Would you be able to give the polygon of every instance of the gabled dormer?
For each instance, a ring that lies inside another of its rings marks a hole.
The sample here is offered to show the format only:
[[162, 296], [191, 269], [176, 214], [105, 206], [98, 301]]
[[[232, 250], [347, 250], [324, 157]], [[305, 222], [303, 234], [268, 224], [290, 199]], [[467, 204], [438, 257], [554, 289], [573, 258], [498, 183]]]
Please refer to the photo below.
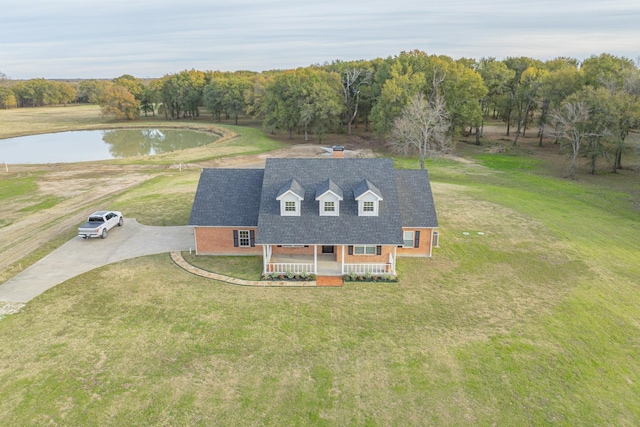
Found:
[[290, 179], [279, 191], [276, 200], [280, 201], [280, 216], [300, 216], [301, 210], [301, 203], [304, 199], [305, 189], [294, 179]]
[[358, 216], [378, 216], [380, 202], [383, 200], [382, 195], [379, 189], [369, 181], [365, 179], [354, 190], [354, 195], [355, 199], [358, 203]]
[[340, 187], [330, 179], [322, 183], [316, 190], [316, 196], [315, 200], [319, 202], [319, 216], [339, 216], [340, 208], [340, 203], [343, 199], [343, 193]]

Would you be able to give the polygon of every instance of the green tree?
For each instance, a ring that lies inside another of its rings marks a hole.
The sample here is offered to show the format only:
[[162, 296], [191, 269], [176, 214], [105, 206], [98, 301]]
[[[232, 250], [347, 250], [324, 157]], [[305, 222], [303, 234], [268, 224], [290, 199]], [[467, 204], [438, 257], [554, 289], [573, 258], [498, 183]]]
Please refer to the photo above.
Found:
[[217, 76], [211, 79], [210, 83], [203, 89], [203, 102], [207, 109], [220, 121], [222, 111], [229, 115], [233, 115], [235, 124], [238, 125], [238, 116], [247, 109], [246, 92], [251, 91], [252, 85], [248, 78], [235, 74], [230, 74], [222, 76]]
[[553, 71], [544, 74], [540, 79], [540, 91], [539, 89], [540, 100], [539, 135], [539, 141], [538, 146], [542, 146], [545, 128], [547, 124], [549, 109], [559, 108], [564, 99], [579, 90], [582, 86], [582, 80], [580, 72], [574, 67], [554, 67]]
[[340, 75], [342, 84], [343, 104], [344, 121], [347, 125], [347, 134], [351, 135], [353, 122], [357, 117], [360, 104], [361, 95], [363, 88], [371, 83], [373, 75], [373, 70], [371, 66], [364, 61], [353, 61], [349, 62], [335, 61], [326, 69], [336, 72]]
[[17, 107], [17, 101], [14, 92], [10, 88], [6, 87], [0, 86], [0, 108], [4, 109], [13, 108]]
[[593, 55], [589, 58], [584, 60], [581, 66], [581, 70], [583, 74], [585, 84], [596, 88], [601, 87], [606, 87], [610, 89], [622, 87], [624, 80], [624, 75], [626, 71], [634, 68], [634, 63], [629, 59], [622, 57], [617, 57], [608, 53], [604, 53], [598, 56]]
[[195, 70], [186, 70], [176, 74], [165, 76], [163, 82], [161, 96], [165, 111], [165, 116], [178, 119], [181, 117], [199, 117], [199, 108], [202, 103], [203, 91], [206, 82], [205, 73]]
[[[515, 71], [508, 68], [504, 62], [496, 61], [495, 58], [484, 58], [479, 61], [477, 70], [480, 75], [487, 90], [486, 96], [481, 99], [481, 106], [483, 110], [483, 119], [491, 110], [495, 119], [500, 99], [504, 97], [509, 91], [509, 82], [515, 77]], [[480, 144], [479, 138], [482, 134], [482, 130], [476, 129], [476, 144]], [[484, 124], [484, 119], [482, 125]]]
[[86, 103], [97, 104], [103, 90], [108, 84], [108, 82], [101, 80], [90, 79], [92, 80], [84, 80], [79, 83], [77, 87], [76, 102], [81, 103]]

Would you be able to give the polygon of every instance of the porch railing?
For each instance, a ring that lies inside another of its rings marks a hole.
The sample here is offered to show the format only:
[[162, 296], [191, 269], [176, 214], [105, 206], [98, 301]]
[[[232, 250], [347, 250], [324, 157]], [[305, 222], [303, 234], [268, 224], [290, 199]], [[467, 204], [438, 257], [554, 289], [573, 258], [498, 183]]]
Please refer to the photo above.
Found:
[[303, 273], [312, 274], [314, 271], [314, 263], [284, 263], [268, 262], [267, 265], [267, 272], [272, 273], [284, 274], [288, 273], [292, 273], [296, 274]]
[[374, 274], [389, 274], [393, 272], [393, 268], [392, 264], [388, 263], [377, 263], [373, 264], [344, 264], [344, 269], [343, 274], [355, 273], [358, 274], [365, 274], [369, 273]]

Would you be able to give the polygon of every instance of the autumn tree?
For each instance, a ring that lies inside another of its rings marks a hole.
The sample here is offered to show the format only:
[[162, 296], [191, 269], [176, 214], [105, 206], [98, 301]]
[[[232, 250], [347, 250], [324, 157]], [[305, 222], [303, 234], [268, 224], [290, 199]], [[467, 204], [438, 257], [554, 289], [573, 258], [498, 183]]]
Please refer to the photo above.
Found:
[[98, 101], [103, 115], [107, 116], [112, 115], [119, 120], [126, 119], [131, 120], [135, 120], [139, 115], [140, 104], [135, 98], [127, 89], [120, 85], [114, 84], [110, 84], [105, 87]]
[[125, 74], [112, 80], [112, 82], [125, 88], [137, 99], [135, 100], [141, 101], [143, 96], [144, 90], [144, 86], [141, 81], [133, 76], [128, 74]]
[[451, 140], [449, 136], [450, 121], [443, 97], [438, 95], [430, 102], [423, 93], [418, 93], [412, 98], [407, 106], [402, 111], [402, 115], [394, 121], [393, 128], [391, 135], [392, 149], [398, 153], [407, 154], [413, 152], [417, 152], [420, 158], [421, 169], [425, 170], [425, 158], [448, 152], [451, 147]]

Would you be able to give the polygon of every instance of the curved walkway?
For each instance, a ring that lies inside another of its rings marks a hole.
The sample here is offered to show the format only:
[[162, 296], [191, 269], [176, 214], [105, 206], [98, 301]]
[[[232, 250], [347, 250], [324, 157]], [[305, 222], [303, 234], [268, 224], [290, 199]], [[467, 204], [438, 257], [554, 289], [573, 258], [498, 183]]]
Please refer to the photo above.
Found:
[[193, 226], [147, 226], [139, 224], [135, 219], [125, 218], [125, 226], [111, 229], [106, 239], [85, 239], [75, 237], [17, 275], [0, 285], [0, 303], [25, 303], [51, 288], [71, 278], [101, 266], [120, 261], [141, 256], [178, 251], [188, 251], [194, 247]]
[[270, 287], [309, 287], [316, 286], [316, 281], [300, 281], [296, 282], [288, 281], [252, 281], [235, 278], [207, 271], [194, 266], [185, 261], [180, 251], [170, 253], [172, 260], [179, 266], [188, 272], [199, 276], [236, 285], [243, 286]]

